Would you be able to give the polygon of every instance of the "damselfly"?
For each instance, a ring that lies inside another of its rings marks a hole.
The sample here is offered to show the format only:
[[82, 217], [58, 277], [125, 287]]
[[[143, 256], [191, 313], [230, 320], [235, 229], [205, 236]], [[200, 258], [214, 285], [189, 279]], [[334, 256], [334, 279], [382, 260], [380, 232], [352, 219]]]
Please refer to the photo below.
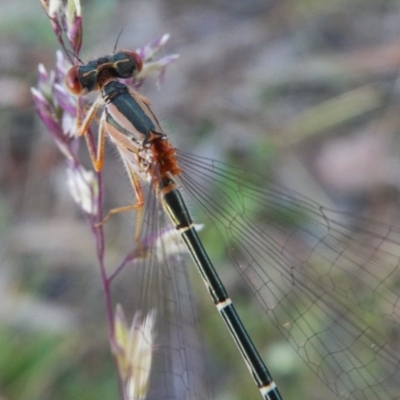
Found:
[[255, 296], [268, 316], [309, 366], [340, 399], [399, 399], [400, 354], [396, 338], [399, 332], [399, 281], [400, 230], [382, 224], [328, 210], [300, 195], [261, 180], [258, 176], [231, 166], [182, 152], [173, 148], [151, 110], [149, 100], [117, 79], [128, 77], [121, 65], [126, 65], [131, 75], [141, 70], [141, 59], [133, 52], [122, 51], [79, 67], [72, 67], [67, 75], [66, 85], [73, 94], [81, 95], [93, 90], [100, 90], [101, 94], [88, 112], [79, 131], [80, 136], [85, 134], [99, 107], [105, 106], [99, 125], [97, 152], [88, 144], [94, 168], [100, 170], [103, 164], [106, 132], [117, 149], [130, 179], [137, 203], [120, 210], [137, 209], [136, 238], [140, 254], [150, 253], [149, 263], [169, 264], [171, 259], [166, 242], [161, 247], [161, 256], [157, 255], [159, 239], [166, 240], [162, 233], [169, 221], [178, 230], [195, 262], [216, 305], [265, 399], [281, 399], [280, 395], [269, 373], [247, 334], [199, 238], [178, 187], [183, 189], [202, 207], [210, 222], [219, 234], [241, 276], [250, 286]]

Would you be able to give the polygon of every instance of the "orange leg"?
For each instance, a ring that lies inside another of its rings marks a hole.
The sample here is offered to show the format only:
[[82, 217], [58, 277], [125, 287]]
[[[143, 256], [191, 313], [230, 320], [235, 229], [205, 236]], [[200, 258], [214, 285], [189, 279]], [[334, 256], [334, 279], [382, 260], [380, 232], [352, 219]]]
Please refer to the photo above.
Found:
[[110, 210], [109, 211], [104, 219], [100, 222], [96, 224], [95, 225], [96, 228], [98, 228], [108, 221], [108, 220], [112, 215], [123, 212], [135, 210], [140, 210], [142, 207], [142, 205], [138, 204], [132, 204], [134, 205], [129, 205], [115, 208]]
[[144, 201], [142, 189], [137, 176], [132, 170], [129, 165], [127, 161], [123, 158], [122, 159], [127, 172], [134, 192], [137, 200], [137, 209], [138, 211], [137, 215], [135, 232], [134, 239], [137, 243], [139, 240], [140, 231], [143, 217], [143, 209]]
[[143, 214], [143, 208], [144, 202], [142, 189], [137, 177], [134, 173], [129, 167], [128, 163], [123, 159], [124, 164], [128, 173], [131, 183], [133, 189], [138, 203], [111, 209], [102, 221], [94, 226], [99, 227], [102, 225], [113, 215], [122, 212], [135, 210], [138, 212], [137, 216], [135, 232], [134, 238], [136, 242], [138, 242]]
[[80, 106], [78, 106], [77, 118], [78, 130], [78, 136], [80, 137], [86, 133], [98, 109], [102, 103], [102, 99], [98, 98], [92, 105], [86, 115], [81, 125], [80, 120]]
[[[104, 159], [105, 143], [105, 134], [106, 136], [105, 128], [104, 113], [100, 120], [99, 124], [97, 146], [97, 153], [89, 138], [87, 134], [90, 124], [96, 117], [96, 113], [99, 107], [103, 103], [99, 98], [90, 108], [84, 120], [78, 129], [78, 136], [86, 135], [85, 137], [91, 160], [94, 168], [97, 172], [101, 171], [103, 164]], [[79, 116], [78, 119], [79, 122]]]
[[[94, 104], [90, 108], [78, 130], [78, 136], [86, 135], [85, 137], [89, 151], [90, 157], [94, 168], [97, 172], [101, 171], [103, 165], [105, 148], [106, 127], [105, 112], [100, 119], [99, 126], [97, 144], [97, 151], [92, 144], [87, 134], [90, 124], [96, 116], [96, 112], [102, 103], [102, 99], [98, 98]], [[134, 240], [138, 242], [143, 215], [143, 208], [144, 202], [142, 189], [137, 176], [130, 166], [128, 161], [123, 156], [121, 157], [127, 172], [137, 200], [136, 204], [114, 208], [109, 211], [104, 219], [95, 225], [97, 228], [101, 226], [113, 215], [122, 212], [134, 210], [138, 212], [137, 216]], [[145, 97], [140, 96], [147, 104], [149, 103]]]

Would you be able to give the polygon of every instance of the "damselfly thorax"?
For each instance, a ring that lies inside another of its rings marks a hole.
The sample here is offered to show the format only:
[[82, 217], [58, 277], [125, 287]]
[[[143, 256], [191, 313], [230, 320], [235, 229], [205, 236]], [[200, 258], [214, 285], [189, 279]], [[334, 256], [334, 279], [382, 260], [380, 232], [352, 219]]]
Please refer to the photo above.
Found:
[[135, 174], [145, 181], [151, 182], [156, 186], [163, 186], [162, 181], [180, 173], [175, 156], [175, 150], [171, 145], [150, 108], [150, 103], [146, 98], [117, 80], [111, 79], [103, 86], [101, 95], [105, 103], [105, 108], [101, 122], [109, 135], [111, 140], [117, 148], [121, 155], [129, 164]]

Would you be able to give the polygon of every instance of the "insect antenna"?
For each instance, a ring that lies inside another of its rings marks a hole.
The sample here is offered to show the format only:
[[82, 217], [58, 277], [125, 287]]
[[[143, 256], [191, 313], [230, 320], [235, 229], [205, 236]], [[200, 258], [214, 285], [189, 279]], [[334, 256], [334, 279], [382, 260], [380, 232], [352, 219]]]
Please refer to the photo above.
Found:
[[113, 50], [112, 54], [115, 54], [116, 49], [120, 38], [124, 29], [125, 28], [121, 28], [121, 29], [117, 37]]
[[71, 51], [67, 49], [64, 50], [79, 62], [79, 63], [83, 65], [84, 63], [78, 56]]

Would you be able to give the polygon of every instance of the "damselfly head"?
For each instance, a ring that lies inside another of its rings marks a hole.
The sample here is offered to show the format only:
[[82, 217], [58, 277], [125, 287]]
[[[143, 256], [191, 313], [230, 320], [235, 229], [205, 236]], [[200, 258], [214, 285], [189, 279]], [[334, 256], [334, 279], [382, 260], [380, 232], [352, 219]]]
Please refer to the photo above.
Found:
[[143, 69], [143, 62], [138, 53], [128, 50], [122, 50], [110, 56], [101, 57], [96, 60], [80, 66], [74, 66], [70, 68], [66, 75], [65, 84], [68, 91], [72, 94], [78, 96], [83, 95], [95, 90], [100, 90], [107, 81], [111, 78], [127, 79], [135, 76]]

